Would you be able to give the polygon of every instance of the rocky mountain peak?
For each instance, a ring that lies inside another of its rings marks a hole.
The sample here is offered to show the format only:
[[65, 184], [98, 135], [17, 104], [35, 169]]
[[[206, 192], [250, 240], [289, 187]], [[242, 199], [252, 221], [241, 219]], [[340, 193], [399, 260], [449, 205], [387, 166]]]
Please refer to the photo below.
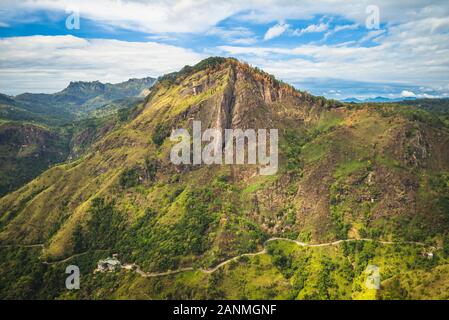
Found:
[[70, 93], [75, 94], [84, 92], [89, 91], [93, 92], [100, 93], [104, 92], [107, 86], [99, 81], [86, 82], [82, 81], [72, 81], [67, 88], [62, 91], [62, 93]]

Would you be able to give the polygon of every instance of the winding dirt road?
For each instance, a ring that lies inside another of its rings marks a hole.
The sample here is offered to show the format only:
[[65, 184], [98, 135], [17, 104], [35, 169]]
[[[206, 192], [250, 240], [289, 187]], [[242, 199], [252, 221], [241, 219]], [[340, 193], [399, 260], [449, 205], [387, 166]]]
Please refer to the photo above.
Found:
[[[193, 271], [197, 270], [206, 274], [211, 274], [224, 266], [243, 257], [248, 257], [260, 255], [268, 253], [266, 247], [269, 242], [278, 241], [285, 241], [290, 242], [302, 247], [321, 247], [338, 245], [344, 242], [354, 242], [358, 241], [371, 242], [376, 242], [383, 245], [406, 244], [410, 244], [422, 246], [426, 246], [426, 244], [421, 242], [407, 241], [401, 241], [397, 242], [389, 241], [381, 241], [367, 238], [357, 239], [348, 239], [331, 242], [316, 244], [310, 244], [286, 238], [276, 237], [272, 237], [265, 241], [263, 250], [255, 253], [246, 253], [231, 258], [220, 263], [214, 267], [207, 269], [201, 269], [203, 268], [196, 269], [192, 267], [186, 267], [174, 270], [170, 270], [163, 272], [145, 272], [136, 264], [125, 264], [120, 267], [123, 269], [134, 271], [141, 276], [146, 278], [166, 276], [184, 272]], [[67, 262], [73, 258], [87, 254], [88, 252], [82, 252], [57, 261], [42, 261], [42, 263], [49, 265]], [[0, 247], [16, 247], [29, 248], [40, 247], [44, 250], [44, 244], [32, 244], [28, 245], [0, 245]], [[93, 250], [96, 252], [109, 251], [107, 250]]]
[[[264, 249], [258, 252], [254, 253], [247, 253], [239, 255], [224, 261], [212, 268], [206, 269], [197, 269], [197, 270], [207, 274], [211, 274], [224, 266], [243, 257], [255, 256], [267, 253], [266, 245], [270, 242], [277, 241], [287, 241], [295, 244], [302, 247], [321, 247], [338, 245], [344, 242], [352, 242], [359, 241], [372, 242], [376, 242], [383, 245], [406, 244], [412, 244], [422, 246], [427, 245], [421, 242], [405, 241], [396, 242], [388, 241], [376, 241], [378, 240], [363, 238], [365, 239], [351, 239], [339, 240], [332, 242], [317, 244], [309, 244], [295, 240], [289, 239], [287, 238], [273, 237], [264, 242]], [[158, 273], [150, 272], [146, 272], [142, 271], [138, 265], [134, 264], [126, 264], [122, 266], [122, 269], [133, 270], [137, 273], [143, 277], [147, 278], [164, 276], [171, 275], [183, 272], [192, 271], [196, 270], [192, 267], [188, 267], [182, 268], [175, 270], [169, 270], [165, 272]]]

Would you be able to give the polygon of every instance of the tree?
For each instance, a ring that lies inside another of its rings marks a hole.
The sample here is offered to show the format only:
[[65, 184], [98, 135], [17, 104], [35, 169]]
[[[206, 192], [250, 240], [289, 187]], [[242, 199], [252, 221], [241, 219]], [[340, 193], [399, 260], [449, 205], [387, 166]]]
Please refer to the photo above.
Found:
[[79, 253], [85, 250], [86, 246], [86, 243], [81, 225], [80, 224], [76, 225], [76, 226], [72, 236], [73, 238], [74, 251], [75, 253]]

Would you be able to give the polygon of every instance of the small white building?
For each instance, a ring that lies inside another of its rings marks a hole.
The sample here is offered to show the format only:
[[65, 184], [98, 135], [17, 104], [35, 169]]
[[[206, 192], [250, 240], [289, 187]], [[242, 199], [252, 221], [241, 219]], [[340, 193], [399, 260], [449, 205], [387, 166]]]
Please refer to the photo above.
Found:
[[117, 270], [115, 269], [121, 268], [121, 264], [119, 260], [115, 256], [112, 258], [109, 257], [103, 260], [98, 261], [97, 265], [97, 269], [94, 272], [94, 273], [99, 272], [112, 272]]

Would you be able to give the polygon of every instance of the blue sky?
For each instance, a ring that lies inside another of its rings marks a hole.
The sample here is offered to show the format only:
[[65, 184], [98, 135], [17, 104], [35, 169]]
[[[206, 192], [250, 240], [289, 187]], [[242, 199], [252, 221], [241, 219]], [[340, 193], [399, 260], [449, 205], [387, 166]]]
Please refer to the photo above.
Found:
[[[72, 80], [119, 82], [135, 77], [156, 76], [177, 70], [187, 64], [193, 64], [208, 56], [233, 56], [257, 66], [294, 85], [299, 89], [332, 98], [341, 99], [348, 97], [447, 97], [449, 92], [449, 6], [447, 1], [337, 1], [252, 0], [245, 2], [230, 0], [219, 3], [212, 0], [154, 0], [150, 1], [100, 0], [33, 0], [17, 1], [3, 0], [0, 5], [0, 92], [13, 95], [24, 92], [55, 92], [62, 89]], [[79, 19], [79, 28], [67, 28], [67, 22], [71, 25]]]

